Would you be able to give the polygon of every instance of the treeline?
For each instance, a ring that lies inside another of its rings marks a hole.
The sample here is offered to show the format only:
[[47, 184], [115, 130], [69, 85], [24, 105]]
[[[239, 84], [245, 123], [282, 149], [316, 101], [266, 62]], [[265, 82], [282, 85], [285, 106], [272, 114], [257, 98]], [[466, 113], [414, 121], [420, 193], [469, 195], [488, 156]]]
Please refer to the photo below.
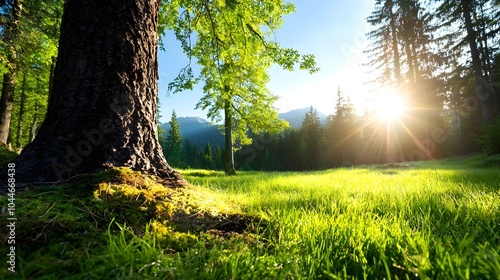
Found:
[[171, 116], [170, 125], [170, 129], [167, 134], [167, 138], [164, 138], [162, 129], [160, 127], [160, 141], [165, 157], [170, 165], [176, 168], [184, 168], [205, 169], [220, 170], [224, 170], [224, 150], [218, 145], [213, 145], [210, 143], [206, 143], [203, 147], [191, 142], [190, 139], [183, 139], [180, 129], [175, 110], [174, 110]]
[[[496, 0], [462, 0], [458, 1], [438, 0], [375, 0], [375, 10], [367, 20], [373, 29], [367, 35], [370, 40], [367, 67], [378, 75], [374, 85], [394, 89], [407, 100], [409, 109], [399, 123], [389, 133], [369, 112], [362, 117], [352, 114], [352, 104], [340, 98], [336, 110], [325, 127], [317, 126], [314, 110], [309, 113], [301, 129], [291, 129], [274, 136], [262, 134], [253, 137], [253, 145], [241, 146], [236, 138], [235, 164], [239, 169], [294, 170], [315, 169], [346, 164], [396, 161], [435, 158], [453, 154], [464, 154], [481, 150], [491, 153], [500, 153], [500, 44], [500, 2]], [[48, 104], [52, 73], [56, 64], [59, 30], [63, 9], [63, 0], [0, 0], [0, 74], [2, 78], [0, 105], [0, 142], [18, 150], [33, 140], [40, 125], [43, 121]], [[210, 145], [199, 147], [186, 141], [181, 142], [184, 161], [179, 166], [203, 167], [208, 166], [221, 167], [218, 155], [223, 148]], [[170, 162], [175, 162], [177, 156], [167, 153]]]
[[[500, 35], [500, 2], [496, 0], [427, 1], [419, 0], [376, 0], [374, 10], [367, 21], [373, 28], [367, 35], [369, 39], [367, 69], [377, 75], [373, 87], [392, 89], [406, 101], [406, 110], [396, 123], [379, 122], [373, 112], [367, 112], [362, 118], [356, 115], [349, 101], [345, 101], [340, 92], [334, 115], [329, 116], [327, 125], [322, 127], [314, 110], [307, 114], [301, 129], [289, 129], [277, 135], [259, 134], [253, 137], [252, 145], [240, 146], [236, 145], [235, 166], [240, 169], [269, 170], [311, 170], [353, 164], [395, 162], [430, 159], [479, 151], [490, 153], [500, 153]], [[191, 157], [201, 158], [203, 148], [193, 148], [187, 145]], [[198, 156], [192, 153], [196, 149]]]
[[[423, 160], [451, 155], [451, 151], [447, 145], [446, 135], [435, 132], [436, 143], [422, 147], [408, 145], [400, 138], [393, 139], [389, 137], [389, 133], [395, 134], [395, 128], [389, 126], [387, 121], [382, 121], [371, 112], [361, 116], [357, 115], [352, 103], [344, 98], [339, 90], [334, 114], [329, 116], [326, 125], [322, 126], [317, 112], [312, 106], [304, 118], [301, 128], [297, 129], [291, 128], [277, 135], [262, 134], [254, 136], [252, 145], [245, 146], [236, 153], [236, 161], [242, 170], [291, 171], [316, 170], [338, 167], [346, 167], [355, 165]], [[413, 150], [404, 150], [413, 146]]]
[[[236, 170], [293, 171], [314, 170], [353, 165], [415, 160], [422, 160], [451, 154], [444, 140], [438, 145], [432, 146], [428, 156], [417, 149], [406, 158], [394, 158], [393, 147], [388, 147], [388, 141], [392, 141], [394, 146], [401, 146], [400, 142], [396, 140], [387, 138], [387, 123], [378, 119], [371, 113], [360, 116], [356, 113], [354, 106], [350, 100], [344, 98], [339, 88], [337, 95], [337, 103], [335, 107], [335, 113], [328, 117], [326, 125], [322, 125], [316, 109], [312, 108], [306, 113], [300, 128], [289, 128], [278, 134], [259, 133], [252, 136], [252, 144], [236, 146], [235, 161]], [[172, 166], [179, 168], [187, 168], [224, 170], [224, 150], [218, 145], [214, 146], [208, 143], [202, 147], [193, 143], [188, 138], [183, 140], [177, 121], [177, 117], [174, 110], [170, 122], [170, 128], [165, 139], [160, 139], [165, 155]]]
[[[477, 134], [470, 140], [475, 143], [473, 148], [450, 145], [455, 141], [451, 134], [443, 128], [436, 128], [428, 132], [427, 139], [421, 140], [422, 146], [416, 146], [413, 140], [409, 141], [404, 136], [407, 131], [402, 133], [404, 120], [386, 121], [376, 116], [377, 112], [368, 112], [361, 116], [356, 113], [354, 106], [350, 100], [345, 98], [339, 88], [337, 95], [337, 102], [335, 106], [334, 114], [328, 116], [326, 125], [322, 125], [317, 111], [312, 106], [305, 116], [301, 128], [289, 128], [282, 132], [274, 135], [263, 133], [252, 135], [252, 145], [237, 146], [235, 156], [235, 167], [239, 170], [292, 171], [317, 170], [366, 164], [377, 164], [434, 159], [473, 152], [482, 150], [491, 153], [500, 153], [500, 125], [500, 120], [488, 127], [489, 133]], [[194, 144], [188, 139], [182, 139], [174, 112], [170, 122], [171, 128], [166, 139], [161, 139], [165, 155], [172, 166], [179, 168], [187, 168], [224, 170], [224, 150], [218, 145], [214, 146], [208, 143], [201, 148], [198, 144]], [[486, 136], [492, 138], [485, 141]]]
[[376, 0], [375, 9], [367, 20], [373, 29], [367, 34], [371, 44], [367, 52], [369, 59], [368, 65], [371, 71], [377, 74], [376, 84], [393, 89], [406, 99], [410, 108], [397, 136], [403, 144], [403, 154], [410, 153], [416, 147], [421, 150], [431, 148], [439, 151], [438, 142], [446, 141], [446, 145], [452, 153], [459, 154], [475, 151], [481, 148], [489, 152], [499, 151], [500, 139], [495, 131], [500, 131], [500, 48], [500, 2], [496, 0], [462, 0], [458, 1], [438, 0], [431, 1], [413, 0]]
[[0, 106], [0, 142], [18, 150], [33, 140], [39, 127], [45, 116], [50, 88], [52, 74], [55, 66], [58, 44], [60, 23], [63, 10], [63, 0], [42, 1], [38, 0], [5, 0], [0, 2], [0, 74], [2, 78]]

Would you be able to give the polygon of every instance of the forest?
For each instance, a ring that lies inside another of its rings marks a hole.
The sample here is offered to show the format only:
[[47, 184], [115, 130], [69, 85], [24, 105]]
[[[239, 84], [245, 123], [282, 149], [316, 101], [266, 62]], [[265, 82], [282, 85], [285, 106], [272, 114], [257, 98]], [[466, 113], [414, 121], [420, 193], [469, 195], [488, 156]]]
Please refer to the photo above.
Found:
[[[2, 77], [0, 105], [0, 192], [2, 233], [0, 239], [1, 279], [496, 279], [500, 273], [500, 0], [375, 0], [366, 22], [370, 27], [363, 66], [374, 79], [368, 82], [379, 101], [360, 114], [350, 95], [338, 87], [331, 113], [323, 124], [316, 109], [311, 106], [297, 129], [279, 117], [275, 102], [280, 98], [268, 89], [271, 67], [314, 74], [322, 71], [316, 55], [283, 45], [275, 37], [287, 16], [295, 11], [295, 4], [281, 0], [121, 0], [0, 0], [0, 73]], [[166, 132], [161, 127], [159, 93], [158, 52], [170, 50], [163, 36], [173, 33], [189, 62], [167, 85], [170, 94], [183, 94], [201, 86], [204, 95], [192, 106], [205, 112], [209, 121], [219, 126], [224, 145], [192, 143], [181, 134], [174, 110]]]
[[[367, 20], [374, 30], [367, 34], [372, 45], [366, 51], [371, 59], [366, 65], [380, 70], [374, 86], [399, 87], [405, 96], [408, 109], [403, 119], [386, 129], [377, 119], [377, 112], [366, 112], [361, 116], [354, 111], [354, 106], [339, 89], [333, 115], [329, 116], [327, 126], [320, 126], [313, 110], [306, 119], [301, 129], [254, 133], [263, 126], [259, 125], [234, 137], [237, 161], [247, 163], [243, 169], [260, 170], [314, 170], [346, 165], [433, 159], [482, 151], [494, 154], [500, 152], [498, 136], [499, 95], [498, 8], [495, 1], [488, 1], [456, 4], [445, 1], [432, 1], [432, 5], [424, 5], [418, 1], [378, 1], [371, 16]], [[33, 140], [46, 114], [51, 79], [55, 66], [62, 13], [62, 1], [25, 1], [16, 20], [14, 1], [6, 1], [2, 13], [2, 76], [1, 127], [3, 143], [13, 150], [19, 151]], [[222, 169], [221, 159], [203, 166], [193, 155], [183, 159], [187, 165], [179, 164], [174, 151], [167, 151], [174, 154], [169, 160], [177, 167], [209, 168], [213, 166]], [[399, 151], [389, 159], [386, 146], [387, 129], [391, 130]], [[242, 138], [265, 139], [264, 143], [253, 144]], [[193, 147], [184, 147], [183, 153], [192, 154]], [[212, 157], [222, 153], [212, 146]], [[208, 153], [205, 146], [193, 153]], [[290, 166], [280, 166], [275, 162], [288, 162]], [[470, 25], [463, 28], [462, 21]], [[290, 160], [281, 160], [283, 156]]]

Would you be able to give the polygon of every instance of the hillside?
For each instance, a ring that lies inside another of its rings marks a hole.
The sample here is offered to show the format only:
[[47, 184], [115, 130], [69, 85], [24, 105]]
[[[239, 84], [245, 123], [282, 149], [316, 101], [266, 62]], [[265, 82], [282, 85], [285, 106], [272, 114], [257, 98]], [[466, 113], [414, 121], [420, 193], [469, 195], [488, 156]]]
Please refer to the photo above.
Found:
[[[204, 147], [209, 142], [213, 147], [218, 145], [222, 147], [224, 144], [224, 138], [222, 134], [217, 125], [211, 124], [207, 120], [197, 117], [179, 117], [177, 119], [179, 124], [179, 128], [183, 138], [183, 140], [189, 139], [192, 144], [196, 144], [200, 147]], [[162, 126], [165, 138], [166, 137], [170, 128], [169, 123], [163, 123]]]
[[[307, 108], [296, 109], [285, 113], [281, 113], [279, 114], [279, 118], [289, 122], [290, 126], [290, 127], [298, 129], [302, 126], [302, 123], [306, 114], [310, 109], [310, 107], [305, 107]], [[320, 119], [320, 123], [324, 126], [326, 123], [327, 119], [327, 115], [318, 111], [318, 115]]]
[[[208, 142], [214, 146], [218, 145], [222, 147], [224, 144], [224, 137], [217, 125], [212, 124], [205, 119], [198, 117], [179, 117], [177, 118], [179, 125], [180, 131], [184, 140], [189, 139], [191, 143], [196, 144], [201, 147], [205, 146]], [[280, 118], [290, 123], [290, 127], [297, 129], [301, 127], [304, 118], [306, 114], [310, 109], [310, 107], [300, 109], [296, 109], [285, 113], [278, 114]], [[320, 121], [324, 126], [326, 123], [327, 117], [328, 116], [318, 111], [318, 116], [320, 117]], [[170, 128], [169, 122], [162, 124], [164, 135], [166, 137]]]

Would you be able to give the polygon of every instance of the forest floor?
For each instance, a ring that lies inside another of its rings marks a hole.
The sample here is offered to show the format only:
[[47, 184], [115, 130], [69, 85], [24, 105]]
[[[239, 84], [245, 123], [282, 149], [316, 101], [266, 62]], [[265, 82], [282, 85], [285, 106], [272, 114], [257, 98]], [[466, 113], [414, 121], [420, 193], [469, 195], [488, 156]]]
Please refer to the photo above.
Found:
[[473, 155], [436, 161], [354, 167], [311, 172], [239, 172], [238, 176], [226, 177], [222, 172], [203, 170], [185, 170], [181, 172], [190, 183], [189, 187], [173, 189], [164, 188], [159, 179], [122, 168], [96, 174], [81, 176], [63, 184], [16, 192], [15, 200], [15, 273], [8, 271], [10, 248], [6, 234], [8, 197], [0, 197], [3, 209], [0, 218], [2, 236], [0, 246], [0, 279], [347, 279], [497, 279], [500, 275], [500, 156]]

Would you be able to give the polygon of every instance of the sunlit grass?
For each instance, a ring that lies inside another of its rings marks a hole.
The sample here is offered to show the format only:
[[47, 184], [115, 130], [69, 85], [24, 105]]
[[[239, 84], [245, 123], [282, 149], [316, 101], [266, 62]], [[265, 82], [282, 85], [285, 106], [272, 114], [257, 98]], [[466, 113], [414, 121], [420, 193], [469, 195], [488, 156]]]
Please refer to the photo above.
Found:
[[296, 271], [296, 278], [352, 277], [361, 278], [398, 277], [439, 278], [443, 279], [484, 277], [489, 278], [500, 275], [500, 234], [498, 230], [500, 226], [500, 171], [492, 169], [457, 169], [441, 164], [433, 167], [428, 165], [417, 169], [343, 169], [309, 173], [255, 173], [243, 174], [235, 178], [188, 178], [192, 183], [226, 195], [228, 199], [240, 198], [242, 207], [251, 213], [258, 213], [272, 221], [266, 238], [273, 248], [272, 254], [276, 254], [276, 261], [282, 266], [284, 271]]
[[[71, 263], [52, 261], [43, 268], [32, 267], [37, 260], [33, 257], [27, 265], [21, 261], [21, 266], [32, 268], [18, 274], [19, 279], [46, 274], [46, 279], [57, 279], [58, 267], [71, 268], [64, 278], [85, 279], [366, 279], [496, 279], [500, 273], [500, 170], [493, 168], [477, 168], [484, 159], [480, 156], [422, 163], [418, 162], [387, 166], [373, 166], [302, 173], [292, 172], [241, 172], [235, 177], [226, 177], [221, 171], [187, 170], [182, 171], [193, 187], [171, 193], [165, 203], [171, 202], [189, 215], [224, 217], [234, 214], [261, 218], [252, 220], [245, 232], [180, 231], [169, 221], [156, 217], [141, 231], [113, 221], [102, 238], [104, 246], [92, 249], [82, 248]], [[41, 254], [38, 259], [57, 259], [57, 248], [53, 247], [49, 256]], [[177, 209], [173, 208], [164, 213], [174, 213]], [[124, 197], [125, 201], [136, 202]]]

